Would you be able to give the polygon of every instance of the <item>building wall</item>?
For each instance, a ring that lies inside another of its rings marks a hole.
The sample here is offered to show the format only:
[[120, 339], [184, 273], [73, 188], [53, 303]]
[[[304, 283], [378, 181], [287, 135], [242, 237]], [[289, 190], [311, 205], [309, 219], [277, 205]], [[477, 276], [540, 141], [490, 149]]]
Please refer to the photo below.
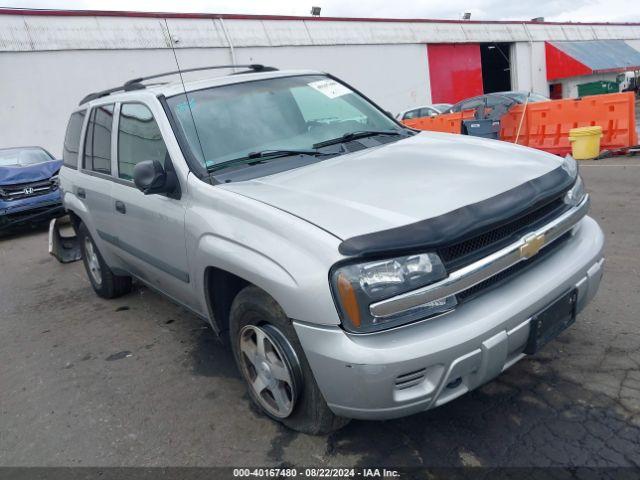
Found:
[[562, 88], [563, 98], [574, 98], [578, 97], [578, 85], [602, 80], [607, 81], [616, 81], [618, 73], [604, 73], [600, 74], [578, 76], [560, 80], [550, 83], [562, 83]]
[[544, 42], [517, 42], [512, 44], [511, 53], [511, 70], [512, 90], [528, 91], [547, 96], [549, 95], [549, 90], [546, 78], [545, 53]]
[[[239, 17], [208, 15], [185, 18], [173, 15], [139, 14], [135, 15], [66, 13], [60, 16], [44, 15], [40, 12], [17, 11], [12, 14], [0, 11], [0, 146], [41, 145], [59, 156], [68, 115], [86, 93], [118, 85], [131, 78], [176, 69], [173, 47], [182, 68], [211, 64], [244, 63], [265, 63], [281, 68], [307, 68], [328, 71], [340, 77], [393, 113], [432, 101], [427, 45], [437, 43], [507, 42], [512, 44], [511, 58], [512, 88], [548, 95], [545, 66], [544, 41], [561, 40], [624, 39], [640, 50], [640, 24], [555, 24], [516, 22], [387, 21], [296, 18]], [[213, 73], [189, 74], [194, 79]], [[570, 79], [576, 85], [584, 80]], [[566, 95], [575, 87], [568, 85]]]
[[[41, 145], [55, 155], [61, 155], [63, 137], [69, 115], [87, 93], [123, 84], [128, 79], [160, 72], [176, 70], [174, 55], [170, 49], [147, 49], [143, 50], [97, 50], [0, 53], [0, 147], [27, 145]], [[345, 80], [384, 108], [394, 113], [412, 106], [430, 102], [426, 45], [354, 45], [334, 47], [323, 46], [235, 48], [234, 52], [236, 63], [262, 63], [283, 68], [301, 68], [327, 71]], [[198, 66], [232, 63], [229, 48], [194, 48], [176, 50], [181, 69]], [[185, 75], [189, 80], [222, 73], [210, 71]]]

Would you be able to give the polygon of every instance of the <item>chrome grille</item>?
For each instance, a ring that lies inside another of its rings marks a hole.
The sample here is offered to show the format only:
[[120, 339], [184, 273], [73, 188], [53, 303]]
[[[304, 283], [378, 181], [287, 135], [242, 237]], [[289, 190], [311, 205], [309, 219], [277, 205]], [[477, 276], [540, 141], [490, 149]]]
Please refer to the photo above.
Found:
[[446, 268], [450, 271], [472, 263], [476, 260], [490, 254], [511, 243], [528, 231], [533, 230], [554, 218], [567, 209], [562, 197], [560, 197], [530, 212], [496, 228], [467, 240], [439, 249], [438, 252]]
[[2, 200], [9, 201], [32, 197], [49, 193], [50, 192], [56, 190], [57, 186], [49, 179], [39, 181], [19, 184], [0, 186], [0, 197]]
[[541, 260], [547, 255], [562, 245], [571, 236], [571, 232], [568, 232], [550, 244], [541, 249], [539, 253], [530, 259], [520, 262], [482, 282], [468, 289], [457, 294], [457, 298], [459, 303], [467, 301], [486, 291], [498, 286], [505, 281], [515, 276], [534, 264]]

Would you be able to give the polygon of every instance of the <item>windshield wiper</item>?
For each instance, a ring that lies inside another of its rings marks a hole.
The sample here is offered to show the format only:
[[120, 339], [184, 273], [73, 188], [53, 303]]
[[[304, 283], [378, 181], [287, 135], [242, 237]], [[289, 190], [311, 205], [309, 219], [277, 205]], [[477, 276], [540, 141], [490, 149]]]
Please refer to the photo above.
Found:
[[243, 164], [249, 164], [260, 163], [262, 160], [297, 155], [310, 155], [314, 156], [331, 154], [327, 152], [320, 152], [314, 149], [270, 149], [250, 153], [245, 156], [223, 162], [219, 164], [210, 166], [208, 167], [208, 171], [211, 172], [217, 171], [234, 165]]
[[365, 130], [361, 131], [357, 131], [351, 132], [346, 133], [339, 137], [332, 139], [327, 140], [314, 144], [312, 148], [319, 148], [340, 143], [351, 140], [379, 135], [404, 135], [405, 133], [399, 130]]

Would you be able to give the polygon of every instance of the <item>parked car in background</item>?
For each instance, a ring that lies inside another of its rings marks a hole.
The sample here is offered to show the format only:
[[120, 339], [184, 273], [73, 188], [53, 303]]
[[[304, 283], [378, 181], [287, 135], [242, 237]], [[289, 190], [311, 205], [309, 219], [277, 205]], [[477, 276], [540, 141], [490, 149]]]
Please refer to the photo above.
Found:
[[531, 103], [536, 102], [549, 101], [550, 99], [542, 95], [528, 92], [506, 91], [487, 94], [482, 95], [463, 100], [451, 106], [448, 111], [452, 113], [467, 110], [474, 110], [483, 105], [487, 108], [491, 109], [500, 106], [509, 107], [513, 104], [523, 104], [526, 102]]
[[407, 110], [401, 112], [396, 115], [396, 119], [400, 121], [412, 119], [417, 118], [436, 116], [447, 111], [452, 105], [445, 103], [439, 103], [441, 104], [426, 105]]
[[533, 354], [567, 328], [596, 293], [602, 276], [604, 233], [588, 214], [589, 200], [574, 160], [507, 143], [410, 129], [393, 120], [379, 107], [333, 76], [315, 71], [283, 71], [251, 64], [248, 71], [193, 82], [144, 85], [144, 78], [86, 97], [70, 116], [59, 183], [77, 235], [89, 281], [98, 295], [109, 299], [128, 293], [134, 277], [188, 308], [228, 339], [252, 401], [266, 414], [293, 429], [309, 433], [325, 433], [344, 425], [348, 418], [383, 419], [399, 417], [438, 407], [491, 380], [528, 354]]
[[432, 106], [442, 113], [446, 112], [448, 109], [452, 107], [452, 104], [450, 103], [437, 103]]
[[0, 148], [0, 229], [26, 222], [36, 222], [47, 221], [53, 216], [63, 211], [60, 193], [57, 182], [57, 175], [62, 165], [62, 160], [57, 160], [48, 152], [40, 147]]

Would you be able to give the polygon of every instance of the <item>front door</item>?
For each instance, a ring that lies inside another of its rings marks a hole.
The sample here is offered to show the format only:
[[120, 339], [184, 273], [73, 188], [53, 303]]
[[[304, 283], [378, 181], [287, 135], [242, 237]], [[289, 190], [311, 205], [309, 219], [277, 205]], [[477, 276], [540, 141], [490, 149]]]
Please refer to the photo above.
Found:
[[190, 296], [190, 282], [185, 241], [185, 209], [183, 201], [160, 194], [145, 195], [133, 184], [133, 170], [136, 164], [145, 160], [157, 160], [166, 166], [171, 160], [157, 122], [149, 106], [137, 102], [120, 104], [116, 133], [117, 153], [117, 175], [111, 189], [112, 213], [112, 237], [107, 240], [114, 244], [131, 273], [168, 295], [185, 303]]

